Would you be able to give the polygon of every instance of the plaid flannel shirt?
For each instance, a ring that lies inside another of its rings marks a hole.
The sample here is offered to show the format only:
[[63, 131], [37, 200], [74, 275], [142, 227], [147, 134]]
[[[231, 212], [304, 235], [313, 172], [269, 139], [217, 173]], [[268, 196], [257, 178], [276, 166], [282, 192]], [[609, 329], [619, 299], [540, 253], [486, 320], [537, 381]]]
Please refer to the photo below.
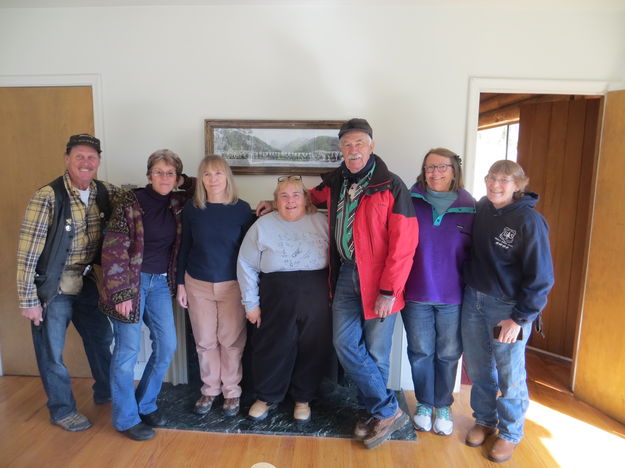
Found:
[[[36, 267], [44, 246], [52, 222], [55, 200], [54, 190], [51, 186], [47, 185], [35, 192], [26, 209], [20, 232], [17, 253], [17, 288], [20, 308], [28, 308], [40, 305], [34, 281]], [[87, 207], [82, 202], [78, 191], [72, 184], [66, 171], [63, 177], [66, 190], [68, 191], [75, 235], [72, 240], [71, 248], [65, 263], [65, 272], [82, 272], [94, 259], [100, 244], [101, 232], [100, 213], [95, 201], [96, 193], [96, 184], [92, 181], [90, 185], [90, 193]], [[104, 182], [110, 196], [121, 190], [114, 185]]]

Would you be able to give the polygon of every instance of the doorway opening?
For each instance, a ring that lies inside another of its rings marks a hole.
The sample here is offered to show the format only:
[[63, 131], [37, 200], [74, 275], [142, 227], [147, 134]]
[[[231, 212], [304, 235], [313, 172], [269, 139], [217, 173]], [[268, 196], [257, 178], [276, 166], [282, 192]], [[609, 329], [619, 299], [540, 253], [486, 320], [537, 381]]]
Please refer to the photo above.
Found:
[[483, 179], [492, 163], [501, 159], [510, 159], [519, 162], [531, 180], [527, 190], [537, 192], [541, 198], [536, 208], [544, 215], [550, 227], [550, 236], [556, 281], [543, 314], [545, 337], [535, 334], [530, 338], [529, 347], [571, 362], [575, 352], [582, 299], [583, 283], [587, 253], [591, 207], [589, 194], [591, 190], [596, 164], [602, 98], [602, 94], [499, 93], [494, 92], [480, 92], [478, 117], [475, 133], [473, 171], [470, 181], [476, 200], [485, 194]]

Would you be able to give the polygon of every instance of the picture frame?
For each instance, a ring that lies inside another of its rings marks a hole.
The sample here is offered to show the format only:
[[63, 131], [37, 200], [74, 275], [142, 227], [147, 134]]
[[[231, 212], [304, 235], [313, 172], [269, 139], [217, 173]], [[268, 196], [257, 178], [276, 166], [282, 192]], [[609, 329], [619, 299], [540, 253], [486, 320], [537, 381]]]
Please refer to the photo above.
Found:
[[320, 175], [339, 166], [342, 160], [342, 155], [338, 146], [338, 130], [345, 121], [339, 120], [241, 120], [207, 119], [204, 121], [205, 139], [205, 155], [216, 154], [225, 158], [234, 174]]

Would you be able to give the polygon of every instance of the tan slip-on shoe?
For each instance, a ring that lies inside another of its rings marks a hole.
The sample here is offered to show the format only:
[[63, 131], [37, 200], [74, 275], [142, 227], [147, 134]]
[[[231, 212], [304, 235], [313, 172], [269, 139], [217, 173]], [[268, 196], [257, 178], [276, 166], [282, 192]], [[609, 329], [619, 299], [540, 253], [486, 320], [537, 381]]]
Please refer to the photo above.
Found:
[[254, 404], [250, 408], [248, 413], [248, 417], [254, 421], [259, 421], [264, 420], [268, 416], [269, 412], [278, 405], [274, 403], [268, 403], [261, 400], [256, 400]]
[[294, 408], [293, 419], [298, 423], [308, 423], [311, 419], [311, 410], [308, 402], [296, 402]]

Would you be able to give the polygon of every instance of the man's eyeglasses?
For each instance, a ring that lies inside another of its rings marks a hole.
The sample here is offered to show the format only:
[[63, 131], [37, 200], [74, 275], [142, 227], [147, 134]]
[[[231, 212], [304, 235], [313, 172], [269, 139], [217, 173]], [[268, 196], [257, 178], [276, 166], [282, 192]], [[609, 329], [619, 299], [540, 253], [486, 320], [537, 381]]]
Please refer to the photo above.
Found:
[[302, 180], [302, 177], [298, 175], [292, 175], [288, 176], [281, 176], [277, 178], [278, 182], [282, 182], [287, 180], [300, 181]]
[[176, 172], [171, 171], [165, 172], [164, 172], [160, 170], [154, 170], [156, 171], [151, 171], [151, 174], [154, 176], [164, 178], [172, 178], [176, 176], [177, 175]]
[[431, 173], [435, 171], [435, 170], [440, 173], [444, 173], [453, 165], [449, 164], [445, 164], [441, 165], [432, 165], [424, 166], [424, 171], [427, 173]]

